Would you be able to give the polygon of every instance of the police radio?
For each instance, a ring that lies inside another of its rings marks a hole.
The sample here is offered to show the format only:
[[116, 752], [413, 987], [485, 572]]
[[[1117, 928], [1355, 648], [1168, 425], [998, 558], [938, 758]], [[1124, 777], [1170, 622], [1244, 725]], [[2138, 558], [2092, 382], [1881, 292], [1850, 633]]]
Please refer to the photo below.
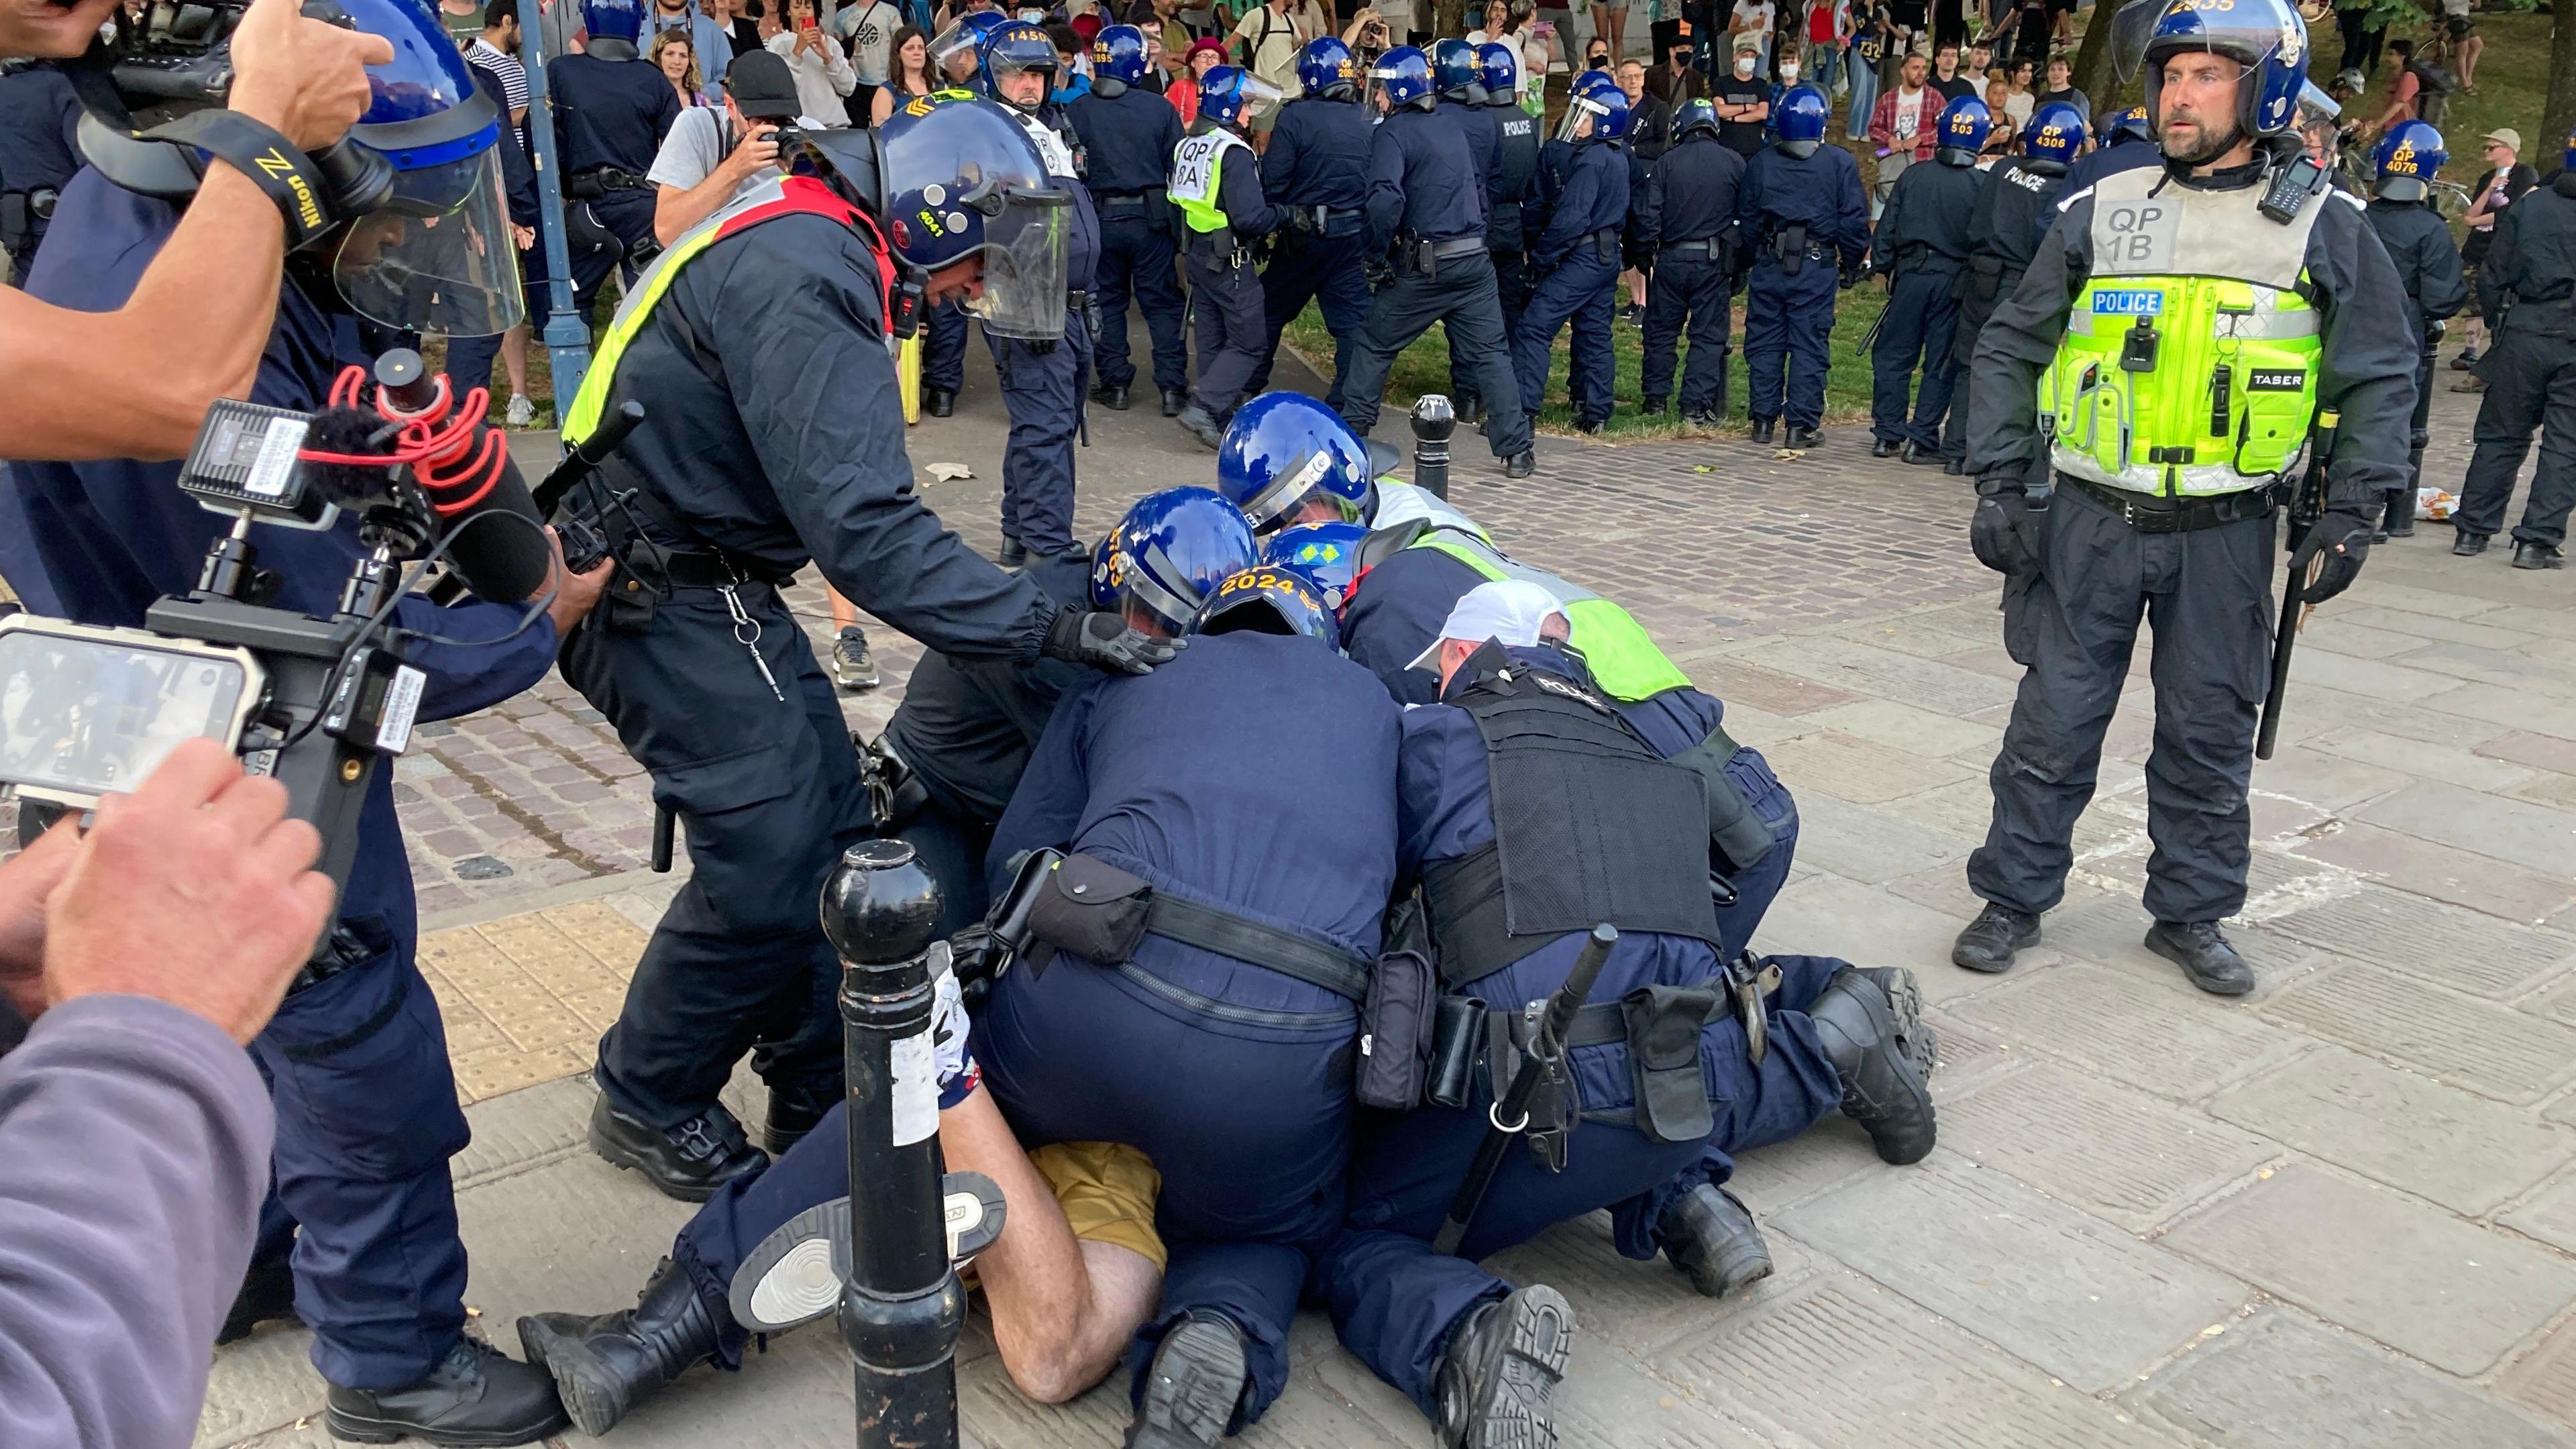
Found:
[[[85, 811], [107, 794], [129, 791], [186, 738], [214, 738], [288, 789], [290, 813], [315, 825], [324, 842], [318, 867], [344, 888], [355, 851], [359, 815], [380, 759], [406, 750], [427, 677], [404, 657], [408, 634], [387, 624], [398, 600], [440, 563], [477, 594], [503, 602], [527, 600], [546, 585], [554, 554], [498, 432], [482, 424], [483, 389], [455, 407], [442, 377], [425, 384], [417, 355], [402, 350], [378, 360], [372, 392], [364, 369], [349, 368], [319, 415], [225, 399], [214, 403], [179, 474], [179, 487], [232, 524], [207, 550], [193, 591], [156, 600], [139, 629], [88, 626], [23, 614], [0, 619], [0, 790], [59, 808]], [[331, 530], [348, 515], [364, 548], [327, 616], [275, 606], [281, 578], [258, 563], [254, 526]], [[522, 630], [551, 602], [551, 592], [531, 602]]]

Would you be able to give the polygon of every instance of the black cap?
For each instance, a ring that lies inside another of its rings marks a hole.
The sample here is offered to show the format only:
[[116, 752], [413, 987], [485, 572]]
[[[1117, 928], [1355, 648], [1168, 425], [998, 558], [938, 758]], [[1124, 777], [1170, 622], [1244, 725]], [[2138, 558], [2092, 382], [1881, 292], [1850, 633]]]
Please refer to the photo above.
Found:
[[801, 111], [792, 74], [785, 60], [766, 50], [754, 50], [735, 57], [728, 65], [723, 85], [739, 111], [748, 119], [793, 121]]

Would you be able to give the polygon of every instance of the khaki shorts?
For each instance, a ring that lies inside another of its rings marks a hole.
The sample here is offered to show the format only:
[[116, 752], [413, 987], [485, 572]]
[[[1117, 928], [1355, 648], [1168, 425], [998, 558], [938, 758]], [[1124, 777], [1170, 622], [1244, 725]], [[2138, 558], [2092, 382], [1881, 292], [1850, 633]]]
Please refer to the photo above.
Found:
[[1168, 1253], [1154, 1226], [1160, 1174], [1143, 1152], [1119, 1143], [1083, 1142], [1050, 1144], [1029, 1152], [1031, 1163], [1047, 1179], [1076, 1239], [1114, 1245], [1144, 1256], [1160, 1272], [1166, 1266]]

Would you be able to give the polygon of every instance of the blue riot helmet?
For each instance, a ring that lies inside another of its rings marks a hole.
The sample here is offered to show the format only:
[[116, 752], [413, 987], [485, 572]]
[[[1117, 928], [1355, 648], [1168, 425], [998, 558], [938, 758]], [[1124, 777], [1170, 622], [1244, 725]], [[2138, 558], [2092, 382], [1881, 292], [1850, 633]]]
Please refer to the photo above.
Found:
[[1308, 579], [1293, 569], [1262, 566], [1243, 569], [1222, 580], [1196, 617], [1189, 632], [1210, 636], [1240, 631], [1313, 638], [1333, 649], [1338, 649], [1338, 621], [1332, 605]]
[[1369, 71], [1370, 90], [1381, 100], [1381, 109], [1390, 111], [1407, 107], [1430, 109], [1436, 102], [1431, 63], [1427, 55], [1418, 47], [1398, 46], [1381, 54]]
[[1960, 97], [1950, 101], [1937, 120], [1936, 159], [1958, 166], [1974, 165], [1993, 129], [1993, 114], [1984, 102], [1973, 97]]
[[1102, 78], [1112, 79], [1129, 86], [1142, 85], [1149, 65], [1148, 45], [1142, 31], [1138, 27], [1122, 24], [1106, 26], [1095, 36], [1092, 47], [1092, 64], [1095, 83]]
[[960, 87], [982, 80], [982, 53], [985, 43], [1004, 26], [1017, 23], [999, 11], [980, 11], [961, 15], [928, 44], [928, 58], [933, 74], [949, 86]]
[[1211, 68], [1198, 82], [1201, 115], [1222, 125], [1238, 129], [1250, 124], [1254, 118], [1270, 111], [1282, 102], [1284, 94], [1279, 88], [1239, 67], [1220, 66]]
[[2373, 159], [2377, 196], [2396, 202], [2419, 202], [2427, 197], [2430, 183], [2448, 158], [2444, 140], [2436, 128], [2422, 121], [2406, 121], [2392, 127], [2376, 148]]
[[1317, 589], [1330, 608], [1340, 609], [1357, 574], [1361, 547], [1370, 531], [1366, 525], [1353, 521], [1330, 521], [1288, 527], [1268, 537], [1263, 550], [1262, 564], [1298, 573]]
[[1119, 580], [1123, 573], [1116, 561], [1120, 530], [1114, 528], [1100, 538], [1093, 551], [1088, 580], [1088, 592], [1092, 607], [1097, 610], [1114, 610], [1117, 606]]
[[990, 334], [1032, 340], [1060, 340], [1064, 332], [1072, 195], [1056, 184], [1016, 112], [980, 97], [911, 98], [877, 128], [803, 131], [801, 151], [783, 159], [793, 173], [818, 172], [845, 198], [868, 213], [883, 230], [909, 290], [922, 285], [929, 274], [973, 260], [981, 263], [981, 293], [964, 304]]
[[[481, 92], [430, 0], [340, 0], [351, 28], [387, 39], [394, 54], [389, 64], [368, 67], [369, 105], [331, 156], [340, 164], [319, 174], [332, 193], [317, 197], [298, 233], [309, 256], [329, 256], [333, 281], [349, 309], [387, 327], [464, 336], [504, 332], [524, 316], [515, 250], [501, 190], [498, 98]], [[231, 70], [219, 63], [217, 90], [174, 100], [165, 88], [115, 97], [126, 113], [86, 108], [77, 130], [81, 152], [108, 180], [127, 190], [182, 204], [195, 194], [204, 163], [198, 149], [227, 150], [226, 137], [192, 132], [197, 113], [221, 108]], [[201, 37], [173, 52], [159, 27], [134, 27], [115, 45], [113, 74], [164, 69], [178, 59], [201, 73], [207, 60], [223, 62], [229, 32], [209, 47]], [[191, 136], [153, 135], [167, 125]]]
[[2576, 174], [2576, 129], [2571, 131], [2565, 142], [2562, 160], [2562, 169]]
[[1804, 158], [1813, 154], [1824, 137], [1830, 113], [1830, 106], [1823, 94], [1811, 86], [1801, 85], [1786, 91], [1774, 113], [1779, 149], [1793, 157]]
[[1673, 124], [1673, 140], [1676, 144], [1694, 134], [1705, 134], [1715, 139], [1722, 134], [1712, 103], [1703, 99], [1694, 99], [1686, 102], [1677, 110]]
[[1508, 46], [1490, 41], [1475, 46], [1479, 84], [1486, 94], [1489, 102], [1507, 100], [1516, 94], [1518, 89], [1519, 59]]
[[617, 40], [634, 46], [640, 37], [644, 10], [644, 0], [583, 0], [581, 11], [584, 28], [590, 40]]
[[1348, 45], [1336, 37], [1326, 36], [1308, 42], [1299, 52], [1296, 69], [1302, 92], [1306, 97], [1345, 100], [1357, 100], [1361, 76], [1358, 61]]
[[2038, 108], [2025, 129], [2023, 138], [2025, 153], [2034, 160], [2069, 164], [2082, 150], [2087, 134], [2084, 115], [2071, 105], [2056, 103]]
[[1615, 141], [1626, 134], [1631, 113], [1628, 98], [1614, 83], [1607, 85], [1588, 85], [1576, 87], [1570, 95], [1555, 139], [1569, 143], [1578, 143], [1586, 140]]
[[2145, 106], [2139, 104], [2121, 112], [2110, 122], [2104, 133], [2104, 146], [2109, 147], [2136, 142], [2152, 142], [2154, 138]]
[[1256, 397], [1239, 407], [1221, 439], [1217, 461], [1217, 489], [1261, 531], [1330, 519], [1359, 519], [1371, 495], [1374, 480], [1367, 445], [1333, 410], [1306, 394], [1276, 390]]
[[1257, 553], [1251, 527], [1236, 508], [1213, 491], [1197, 487], [1177, 487], [1147, 495], [1134, 503], [1116, 533], [1117, 547], [1111, 561], [1113, 581], [1132, 623], [1140, 613], [1163, 633], [1176, 636], [1188, 631], [1203, 605], [1225, 579], [1253, 565]]
[[1032, 73], [1042, 75], [1044, 84], [1033, 107], [1051, 93], [1060, 58], [1053, 41], [1041, 25], [1013, 19], [993, 29], [980, 48], [979, 70], [986, 93], [996, 100], [1015, 105], [1003, 85], [1006, 80]]
[[[2291, 129], [2305, 81], [2310, 42], [2305, 21], [2290, 0], [2232, 0], [2223, 10], [2209, 0], [2163, 0], [2129, 5], [2114, 16], [2113, 46], [2121, 79], [2132, 78], [2144, 65], [2146, 104], [2151, 126], [2161, 129], [2159, 101], [2164, 63], [2180, 54], [2205, 53], [2233, 59], [2244, 69], [2238, 84], [2236, 123], [2247, 139], [2279, 135]], [[2176, 159], [2207, 161], [2223, 153], [2224, 146], [2205, 157]], [[2207, 137], [2205, 143], [2215, 145], [2221, 138]]]
[[1434, 84], [1439, 96], [1444, 99], [1481, 103], [1478, 60], [1474, 46], [1461, 39], [1442, 39], [1434, 43], [1430, 55]]

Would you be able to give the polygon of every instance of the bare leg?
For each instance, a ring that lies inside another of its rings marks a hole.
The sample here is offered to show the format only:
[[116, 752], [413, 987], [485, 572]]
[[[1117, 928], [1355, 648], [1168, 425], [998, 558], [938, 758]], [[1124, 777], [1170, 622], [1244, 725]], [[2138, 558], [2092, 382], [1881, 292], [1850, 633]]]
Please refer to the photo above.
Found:
[[1607, 44], [1614, 64], [1624, 55], [1624, 23], [1626, 16], [1626, 0], [1597, 0], [1590, 12], [1595, 20], [1600, 38]]
[[853, 604], [827, 585], [827, 592], [832, 620], [835, 632], [855, 626], [857, 621], [857, 611]]
[[1065, 1403], [1105, 1379], [1160, 1298], [1161, 1273], [1152, 1261], [1124, 1246], [1076, 1240], [1048, 1182], [1020, 1147], [987, 1091], [979, 1090], [941, 1116], [940, 1141], [949, 1170], [981, 1172], [1002, 1188], [1007, 1214], [1002, 1236], [975, 1259], [975, 1269], [988, 1301], [1001, 1358], [1016, 1387], [1043, 1403]]
[[2485, 42], [2482, 36], [2473, 33], [2459, 42], [2456, 70], [2463, 89], [2474, 93], [2475, 87], [2474, 75], [2477, 62], [2482, 53]]
[[504, 333], [500, 351], [513, 396], [525, 396], [528, 391], [527, 371], [528, 353], [531, 331], [529, 324], [523, 321]]

